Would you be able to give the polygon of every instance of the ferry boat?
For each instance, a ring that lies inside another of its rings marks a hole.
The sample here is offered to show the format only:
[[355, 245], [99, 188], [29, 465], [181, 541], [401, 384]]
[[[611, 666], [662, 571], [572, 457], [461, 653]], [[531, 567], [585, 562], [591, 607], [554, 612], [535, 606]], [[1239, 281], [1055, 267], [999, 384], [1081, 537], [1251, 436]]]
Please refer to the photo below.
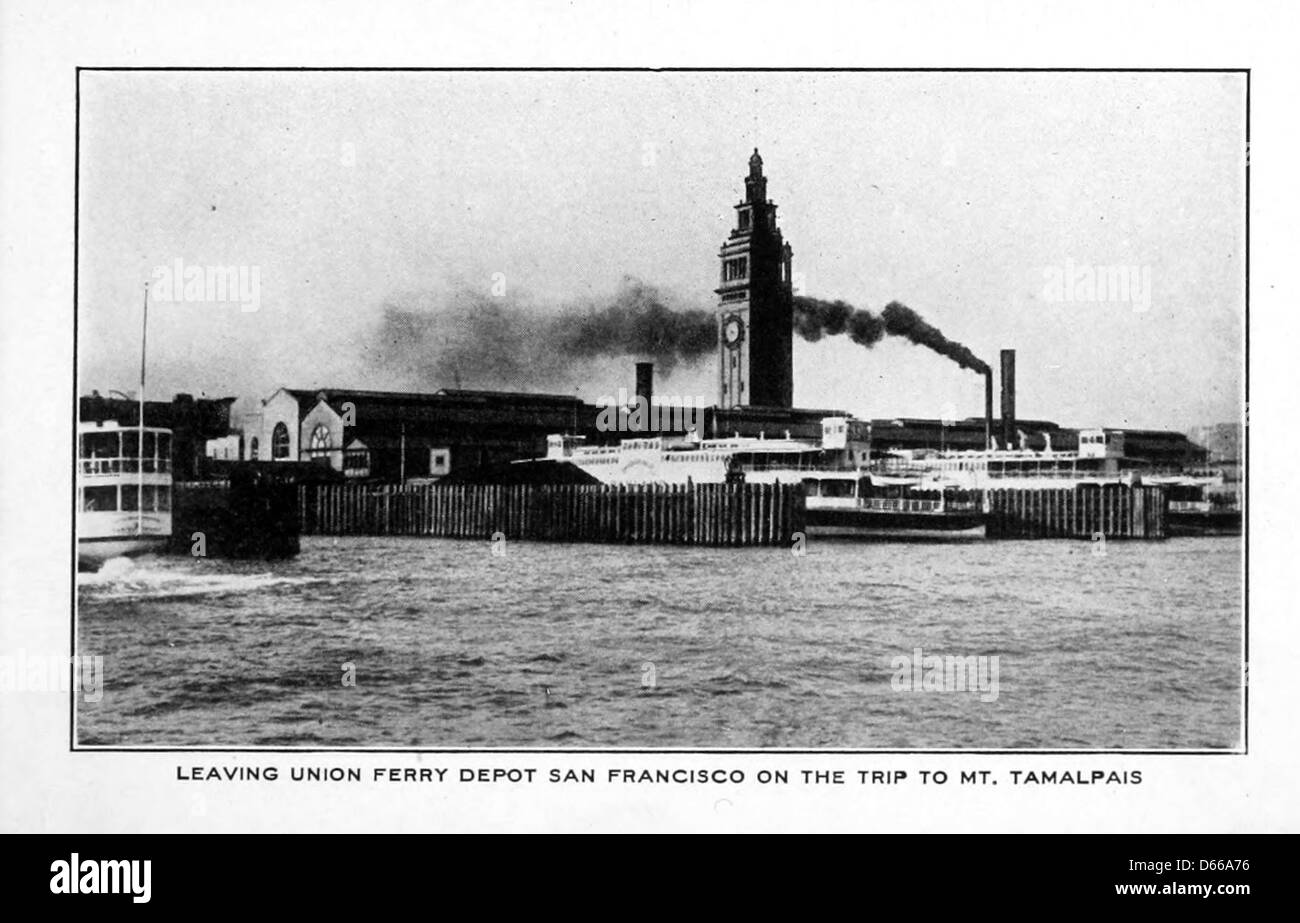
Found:
[[694, 432], [679, 436], [651, 436], [623, 439], [618, 444], [589, 446], [581, 436], [555, 435], [548, 436], [546, 460], [569, 463], [605, 484], [701, 484], [743, 481], [772, 482], [779, 472], [786, 483], [799, 479], [803, 472], [865, 465], [869, 459], [869, 428], [867, 423], [842, 417], [827, 417], [822, 420], [822, 440], [783, 439], [734, 435], [728, 438], [700, 439]]
[[1165, 476], [1148, 476], [1143, 479], [1144, 483], [1166, 485], [1168, 500], [1166, 523], [1167, 534], [1174, 536], [1240, 536], [1243, 528], [1243, 514], [1237, 485], [1226, 481], [1223, 471], [1205, 470]]
[[923, 484], [958, 487], [969, 490], [984, 490], [1002, 488], [1042, 489], [1070, 487], [1082, 484], [1135, 483], [1142, 477], [1142, 466], [1124, 455], [1123, 433], [1097, 429], [1080, 431], [1078, 450], [1053, 450], [1049, 437], [1044, 450], [1004, 449], [941, 451], [926, 450], [896, 451], [872, 462], [873, 473], [915, 477]]
[[805, 520], [808, 534], [839, 537], [916, 540], [979, 538], [984, 536], [984, 515], [978, 495], [955, 488], [922, 490], [923, 480], [919, 475], [890, 476], [870, 473], [869, 424], [844, 417], [823, 417], [821, 441], [740, 436], [718, 439], [697, 439], [693, 434], [677, 437], [660, 436], [625, 439], [615, 445], [587, 446], [580, 436], [555, 435], [548, 437], [547, 460], [570, 463], [606, 484], [802, 483], [806, 489]]
[[910, 541], [947, 541], [985, 538], [985, 518], [981, 493], [956, 488], [922, 489], [911, 479], [879, 480], [863, 472], [824, 472], [801, 479], [806, 491], [805, 520], [808, 534], [840, 538], [905, 540]]
[[115, 421], [78, 423], [77, 493], [78, 513], [77, 519], [78, 563], [82, 569], [93, 568], [109, 558], [162, 550], [172, 533], [172, 493], [171, 430], [156, 427], [122, 426]]

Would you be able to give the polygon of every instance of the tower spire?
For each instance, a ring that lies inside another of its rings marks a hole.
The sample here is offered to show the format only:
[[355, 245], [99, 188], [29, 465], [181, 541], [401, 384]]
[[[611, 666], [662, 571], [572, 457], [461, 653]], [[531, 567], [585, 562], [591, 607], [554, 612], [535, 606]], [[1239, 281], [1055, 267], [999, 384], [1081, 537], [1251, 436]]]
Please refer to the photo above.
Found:
[[761, 156], [756, 147], [749, 159], [749, 171], [745, 178], [745, 199], [736, 205], [737, 222], [719, 255], [721, 263], [718, 312], [719, 324], [720, 406], [727, 408], [744, 405], [792, 407], [793, 386], [792, 363], [793, 304], [791, 264], [792, 251], [784, 240], [776, 220], [776, 205], [767, 199]]
[[766, 203], [766, 179], [763, 174], [762, 169], [763, 162], [756, 146], [752, 155], [749, 160], [749, 173], [745, 180], [746, 190], [746, 202], [760, 206]]

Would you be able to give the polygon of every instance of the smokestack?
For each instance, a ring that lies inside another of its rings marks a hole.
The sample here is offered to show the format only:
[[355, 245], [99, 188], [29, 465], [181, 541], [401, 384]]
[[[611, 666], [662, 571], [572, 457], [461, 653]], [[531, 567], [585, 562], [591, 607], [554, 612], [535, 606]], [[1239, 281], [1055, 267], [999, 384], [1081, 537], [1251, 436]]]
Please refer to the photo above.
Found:
[[985, 436], [983, 448], [988, 450], [993, 433], [994, 380], [992, 369], [987, 369], [984, 374], [985, 382]]
[[1003, 448], [1010, 448], [1013, 444], [1013, 439], [1016, 433], [1016, 424], [1015, 349], [1002, 349], [1001, 354], [1001, 379], [1002, 383], [1001, 398], [1002, 438]]
[[653, 376], [654, 364], [650, 362], [637, 362], [635, 366], [635, 388], [638, 404], [643, 398], [647, 414], [650, 410], [653, 393]]

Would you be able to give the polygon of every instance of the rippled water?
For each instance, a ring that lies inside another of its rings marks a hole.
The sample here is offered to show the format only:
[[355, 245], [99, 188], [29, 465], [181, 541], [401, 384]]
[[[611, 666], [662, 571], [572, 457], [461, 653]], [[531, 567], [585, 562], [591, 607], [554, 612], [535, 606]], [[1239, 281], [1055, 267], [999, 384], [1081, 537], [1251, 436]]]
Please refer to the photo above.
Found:
[[[1109, 545], [1102, 557], [1087, 543], [1059, 541], [923, 545], [812, 543], [802, 558], [780, 549], [720, 549], [512, 543], [497, 557], [487, 543], [413, 538], [306, 538], [297, 560], [270, 564], [159, 557], [110, 562], [103, 572], [79, 578], [79, 653], [105, 656], [103, 700], [78, 705], [78, 739], [82, 745], [159, 746], [932, 748], [936, 747], [1229, 748], [1242, 743], [1241, 539], [1217, 538]], [[926, 654], [998, 656], [998, 694], [895, 690], [894, 659]], [[355, 669], [355, 686], [343, 686], [344, 663]]]

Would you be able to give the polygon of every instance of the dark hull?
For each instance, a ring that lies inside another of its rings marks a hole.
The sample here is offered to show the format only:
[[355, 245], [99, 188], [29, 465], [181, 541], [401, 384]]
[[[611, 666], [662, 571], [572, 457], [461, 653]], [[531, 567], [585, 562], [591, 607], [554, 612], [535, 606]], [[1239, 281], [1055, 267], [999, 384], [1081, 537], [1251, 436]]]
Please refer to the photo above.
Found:
[[1204, 513], [1185, 513], [1172, 511], [1167, 514], [1166, 523], [1166, 533], [1171, 536], [1238, 536], [1242, 534], [1242, 515], [1240, 511], [1228, 511]]
[[979, 539], [985, 538], [985, 518], [982, 512], [912, 512], [844, 509], [807, 509], [806, 514], [807, 533], [811, 536], [829, 537], [862, 540], [952, 541]]
[[95, 571], [107, 560], [118, 557], [128, 557], [165, 551], [170, 538], [166, 535], [143, 536], [108, 536], [88, 538], [80, 538], [78, 542], [78, 571]]

